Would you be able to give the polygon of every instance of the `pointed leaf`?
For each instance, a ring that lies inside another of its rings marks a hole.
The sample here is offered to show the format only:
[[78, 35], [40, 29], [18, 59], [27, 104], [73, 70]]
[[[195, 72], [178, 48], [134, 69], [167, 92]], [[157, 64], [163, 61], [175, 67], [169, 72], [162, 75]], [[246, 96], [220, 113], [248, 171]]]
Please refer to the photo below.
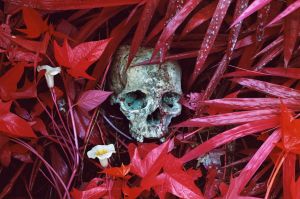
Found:
[[255, 70], [261, 70], [262, 68], [276, 57], [280, 55], [280, 54], [283, 50], [283, 47], [281, 46], [276, 46], [275, 48], [271, 50], [271, 52], [266, 53], [259, 61], [255, 66], [254, 65]]
[[217, 5], [217, 1], [213, 1], [213, 2], [209, 4], [197, 12], [189, 21], [182, 32], [182, 36], [184, 36], [188, 33], [192, 31], [194, 29], [199, 26], [206, 21], [212, 17]]
[[[125, 19], [118, 25], [112, 30], [110, 36], [111, 40], [108, 45], [106, 49], [97, 62], [97, 63], [93, 72], [93, 77], [96, 77], [96, 79], [100, 78], [105, 72], [107, 68], [105, 67], [108, 67], [114, 53], [117, 49], [119, 46], [121, 42], [131, 29], [138, 21], [141, 13], [138, 11], [134, 13], [134, 15], [129, 20]], [[91, 81], [87, 84], [86, 88], [91, 89], [91, 88], [95, 88], [96, 84], [96, 81]]]
[[81, 42], [85, 41], [100, 27], [105, 23], [111, 18], [117, 14], [125, 8], [126, 7], [109, 7], [107, 8], [103, 8], [100, 13], [96, 13], [87, 23], [83, 24], [78, 31], [77, 35], [74, 35], [74, 40], [77, 41]]
[[51, 164], [55, 170], [56, 170], [58, 174], [65, 183], [69, 183], [68, 182], [70, 175], [70, 170], [65, 160], [61, 155], [54, 145], [52, 145], [49, 147], [51, 162]]
[[117, 167], [107, 168], [104, 170], [102, 172], [112, 176], [124, 178], [129, 172], [130, 170], [130, 165], [127, 166], [122, 164], [121, 167]]
[[296, 198], [292, 196], [294, 195], [293, 194], [291, 190], [294, 188], [291, 186], [291, 182], [295, 182], [296, 176], [295, 178], [295, 173], [296, 167], [295, 169], [296, 161], [296, 154], [290, 153], [289, 153], [283, 163], [283, 173], [282, 178], [283, 176], [283, 198]]
[[195, 67], [193, 71], [193, 73], [189, 83], [189, 88], [190, 88], [199, 75], [204, 69], [204, 64], [211, 50], [217, 36], [222, 23], [230, 4], [232, 0], [220, 0], [215, 11], [208, 28], [200, 48], [197, 59]]
[[157, 176], [153, 183], [157, 184], [161, 184], [162, 186], [163, 187], [159, 188], [164, 190], [164, 192], [168, 192], [171, 193], [180, 198], [204, 199], [201, 192], [200, 192], [198, 187], [195, 184], [192, 178], [189, 177], [189, 176], [182, 172], [178, 173], [164, 173]]
[[293, 13], [285, 19], [284, 24], [284, 58], [285, 68], [287, 68], [289, 62], [292, 57], [293, 51], [297, 41], [299, 29], [300, 22], [299, 20], [300, 16], [300, 12], [295, 12]]
[[84, 71], [101, 56], [107, 45], [110, 40], [111, 39], [104, 39], [106, 40], [94, 41], [82, 43], [77, 46], [73, 49], [72, 48], [73, 54], [73, 58], [71, 64], [72, 64], [71, 68], [83, 70]]
[[219, 134], [203, 143], [198, 146], [187, 153], [181, 158], [182, 162], [187, 162], [200, 156], [201, 156], [215, 148], [216, 148], [226, 143], [228, 143], [242, 137], [256, 133], [275, 127], [279, 123], [278, 119], [271, 119], [267, 120], [264, 120], [256, 121], [241, 125], [237, 127], [231, 129]]
[[0, 78], [0, 98], [4, 100], [8, 100], [11, 96], [11, 94], [17, 90], [17, 85], [19, 81], [23, 74], [24, 70], [25, 63], [21, 62], [20, 62], [14, 66], [9, 70], [2, 76]]
[[263, 110], [242, 111], [222, 114], [209, 116], [190, 119], [175, 125], [175, 127], [202, 127], [215, 126], [228, 125], [244, 123], [269, 119], [273, 119], [277, 118], [277, 114], [279, 113], [279, 110], [273, 109], [261, 109]]
[[8, 135], [14, 137], [22, 137], [35, 138], [36, 136], [33, 131], [30, 125], [24, 120], [16, 115], [12, 113], [7, 113], [1, 114], [0, 112], [0, 132], [3, 132]]
[[0, 102], [0, 114], [3, 114], [11, 112], [10, 111], [11, 105], [12, 105], [12, 101], [4, 102], [3, 103], [1, 99]]
[[293, 79], [300, 79], [300, 69], [298, 68], [287, 68], [277, 67], [275, 68], [265, 68], [261, 71], [263, 72], [274, 76], [285, 77]]
[[165, 44], [169, 44], [172, 37], [176, 30], [180, 25], [186, 18], [195, 8], [202, 0], [190, 0], [186, 2], [186, 3], [171, 20], [167, 25], [163, 31], [158, 41], [157, 42], [151, 59], [153, 59], [158, 53], [159, 51], [160, 55], [160, 60], [164, 60], [166, 53], [168, 49], [168, 45]]
[[107, 187], [103, 186], [99, 186], [87, 190], [81, 191], [75, 188], [71, 191], [71, 196], [75, 199], [97, 199], [102, 198], [105, 194], [106, 196], [107, 190], [108, 192]]
[[283, 36], [279, 36], [278, 38], [269, 44], [253, 57], [255, 58], [265, 53], [267, 53], [274, 48], [283, 42], [284, 39]]
[[59, 46], [55, 40], [54, 41], [54, 54], [55, 58], [59, 65], [69, 68], [71, 68], [72, 63], [74, 55], [73, 56], [73, 52], [70, 46], [69, 45], [67, 40], [64, 40], [63, 46], [61, 47]]
[[296, 1], [291, 4], [282, 12], [273, 19], [268, 25], [269, 26], [277, 22], [286, 16], [293, 12], [299, 8], [300, 8], [300, 0], [298, 0]]
[[[217, 68], [206, 89], [204, 93], [203, 94], [202, 101], [210, 98], [220, 81], [222, 77], [222, 76], [226, 70], [229, 63], [232, 57], [238, 38], [242, 25], [242, 23], [240, 23], [230, 30], [229, 39], [227, 46], [226, 54], [224, 55]], [[248, 0], [241, 0], [237, 1], [235, 9], [234, 18], [236, 18], [241, 14], [248, 3]], [[201, 111], [201, 107], [199, 111], [197, 112]]]
[[82, 77], [93, 80], [94, 78], [90, 76], [85, 72], [89, 66], [95, 62], [101, 56], [107, 45], [110, 39], [105, 39], [107, 40], [94, 41], [82, 43], [77, 46], [73, 49], [72, 50], [68, 43], [66, 39], [62, 47], [60, 47], [55, 41], [54, 44], [54, 52], [56, 60], [59, 64], [70, 69], [66, 71], [75, 78]]
[[23, 17], [26, 27], [26, 29], [17, 29], [20, 31], [24, 33], [30, 38], [36, 38], [40, 36], [40, 35], [48, 29], [48, 26], [46, 22], [44, 21], [43, 20], [41, 16], [41, 15], [35, 10], [31, 8], [25, 7], [21, 10], [23, 11]]
[[290, 108], [294, 110], [299, 110], [300, 108], [300, 100], [288, 99], [267, 98], [222, 98], [224, 99], [219, 99], [204, 101], [203, 104], [208, 105], [214, 107], [225, 108], [239, 110], [248, 110], [263, 109], [274, 108], [278, 107], [279, 110], [281, 102], [281, 101]]
[[250, 15], [255, 12], [262, 8], [272, 1], [273, 0], [256, 0], [254, 1], [253, 1], [251, 5], [235, 20], [231, 26], [232, 27], [238, 23], [243, 20]]
[[110, 1], [104, 0], [84, 0], [86, 1], [78, 0], [63, 0], [65, 1], [57, 0], [38, 1], [34, 0], [3, 0], [10, 3], [11, 4], [19, 6], [24, 6], [24, 5], [35, 8], [45, 10], [60, 10], [58, 11], [64, 10], [85, 9], [89, 9], [103, 7], [107, 7], [120, 6], [136, 4], [141, 2], [143, 0], [108, 0]]
[[89, 111], [95, 108], [103, 103], [112, 93], [112, 92], [103, 91], [99, 90], [87, 90], [89, 91], [85, 91], [79, 98], [77, 102], [77, 105], [81, 108], [87, 111]]
[[160, 20], [152, 30], [147, 37], [145, 41], [145, 43], [147, 43], [163, 30], [168, 22], [169, 21], [174, 17], [174, 13], [175, 15], [182, 7], [185, 3], [185, 0], [181, 1], [174, 0], [170, 0], [168, 3], [168, 8], [167, 6], [165, 17]]
[[276, 131], [272, 133], [272, 135], [268, 137], [268, 138], [258, 150], [245, 167], [237, 178], [233, 179], [234, 183], [231, 183], [229, 189], [227, 193], [226, 198], [235, 198], [239, 195], [251, 178], [271, 152], [275, 145], [280, 139], [281, 135], [279, 130], [276, 130]]
[[129, 56], [128, 57], [127, 66], [129, 66], [137, 52], [143, 40], [152, 18], [157, 6], [159, 2], [159, 0], [147, 0], [145, 6], [136, 30], [131, 44]]
[[240, 84], [241, 85], [260, 92], [264, 93], [281, 98], [287, 98], [296, 99], [300, 99], [300, 91], [283, 86], [275, 84], [257, 80], [244, 78], [238, 78], [236, 79], [232, 79], [232, 81], [233, 81]]
[[21, 47], [22, 47], [30, 51], [37, 53], [37, 52], [40, 53], [45, 54], [47, 50], [49, 41], [50, 39], [50, 35], [47, 33], [46, 33], [42, 41], [38, 41], [28, 40], [18, 36], [11, 37], [11, 41], [15, 43]]
[[300, 151], [300, 136], [298, 132], [300, 127], [300, 119], [293, 119], [293, 117], [291, 113], [283, 103], [281, 105], [281, 115], [280, 119], [281, 131], [283, 136], [282, 141], [283, 139], [283, 144], [284, 148], [288, 151], [293, 151], [295, 152]]
[[137, 149], [135, 149], [133, 157], [132, 156], [130, 167], [131, 165], [131, 172], [142, 177], [144, 177], [148, 175], [156, 175], [160, 170], [164, 163], [164, 159], [169, 151], [172, 149], [173, 145], [173, 140], [168, 140], [168, 141], [162, 144], [155, 148], [147, 154], [145, 158], [141, 159]]

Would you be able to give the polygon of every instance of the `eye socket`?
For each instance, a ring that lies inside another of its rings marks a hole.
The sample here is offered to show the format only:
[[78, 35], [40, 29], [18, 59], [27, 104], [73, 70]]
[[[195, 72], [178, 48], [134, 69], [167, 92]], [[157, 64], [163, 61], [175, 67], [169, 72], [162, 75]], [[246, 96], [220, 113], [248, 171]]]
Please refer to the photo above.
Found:
[[164, 94], [163, 93], [162, 99], [162, 103], [163, 107], [167, 108], [171, 108], [172, 109], [176, 102], [177, 103], [179, 101], [180, 97], [180, 95], [176, 93], [172, 92], [168, 92]]
[[146, 99], [146, 94], [139, 90], [131, 92], [125, 94], [123, 97], [124, 102], [127, 107], [131, 110], [138, 110], [143, 108], [146, 107], [147, 104]]

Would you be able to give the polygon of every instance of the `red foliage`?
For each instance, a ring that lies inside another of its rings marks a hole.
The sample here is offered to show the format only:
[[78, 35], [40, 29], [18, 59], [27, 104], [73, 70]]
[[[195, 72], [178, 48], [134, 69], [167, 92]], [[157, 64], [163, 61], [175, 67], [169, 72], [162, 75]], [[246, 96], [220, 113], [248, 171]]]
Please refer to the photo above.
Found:
[[[263, 0], [68, 0], [3, 0], [0, 14], [0, 198], [114, 198], [247, 198], [271, 198], [298, 199], [300, 195], [299, 161], [300, 145], [300, 105], [299, 32], [300, 0], [279, 1]], [[116, 51], [122, 43], [131, 44], [127, 65], [129, 67], [140, 47], [146, 46], [154, 49], [151, 59], [139, 64], [159, 64], [164, 67], [164, 61], [178, 61], [182, 69], [182, 86], [183, 94], [180, 102], [183, 106], [181, 115], [172, 121], [163, 143], [155, 139], [136, 144], [128, 129], [128, 123], [116, 107], [104, 102], [113, 94], [106, 86], [109, 70]], [[98, 161], [87, 158], [87, 151], [95, 145], [113, 143], [116, 151], [108, 160], [108, 168], [103, 168]], [[62, 68], [54, 72], [43, 70], [38, 73], [37, 68], [42, 65]], [[49, 89], [45, 83], [55, 79], [55, 86]]]
[[48, 30], [48, 28], [47, 21], [44, 21], [37, 11], [31, 8], [24, 7], [22, 10], [23, 12], [23, 16], [24, 22], [26, 26], [26, 29], [18, 29], [18, 31], [25, 33], [28, 38], [36, 38], [40, 36], [43, 33]]
[[54, 53], [56, 61], [62, 66], [68, 68], [67, 72], [72, 76], [76, 78], [81, 77], [83, 77], [89, 79], [93, 79], [92, 77], [85, 73], [89, 66], [95, 62], [101, 56], [109, 41], [109, 39], [105, 39], [107, 40], [87, 42], [79, 44], [79, 45], [72, 49], [69, 45], [67, 41], [68, 40], [65, 40], [63, 45], [61, 48], [54, 40]]

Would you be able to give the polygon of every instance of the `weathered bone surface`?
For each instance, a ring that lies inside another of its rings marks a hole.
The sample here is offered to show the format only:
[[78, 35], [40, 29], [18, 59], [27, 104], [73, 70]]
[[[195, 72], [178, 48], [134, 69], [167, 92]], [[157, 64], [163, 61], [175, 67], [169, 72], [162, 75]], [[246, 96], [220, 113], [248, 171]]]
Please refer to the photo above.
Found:
[[[160, 65], [148, 65], [129, 67], [126, 72], [126, 67], [130, 46], [121, 46], [115, 55], [113, 63], [111, 67], [109, 82], [109, 89], [115, 92], [111, 99], [112, 103], [119, 103], [121, 112], [127, 117], [130, 122], [130, 133], [138, 142], [143, 142], [144, 138], [161, 138], [168, 130], [168, 126], [173, 118], [181, 113], [181, 105], [178, 101], [182, 93], [181, 86], [181, 71], [179, 65], [175, 62], [166, 62]], [[152, 54], [152, 49], [146, 48], [141, 48], [130, 65], [134, 65], [150, 59]]]

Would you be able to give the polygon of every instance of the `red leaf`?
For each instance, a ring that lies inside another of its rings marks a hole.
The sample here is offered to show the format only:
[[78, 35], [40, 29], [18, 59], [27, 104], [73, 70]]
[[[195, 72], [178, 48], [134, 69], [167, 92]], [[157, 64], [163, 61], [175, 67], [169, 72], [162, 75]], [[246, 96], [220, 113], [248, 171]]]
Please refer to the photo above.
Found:
[[54, 41], [54, 54], [55, 58], [59, 65], [69, 68], [71, 68], [72, 62], [72, 60], [74, 56], [72, 50], [67, 41], [68, 40], [64, 40], [63, 46], [61, 47], [59, 46], [55, 40]]
[[135, 149], [133, 157], [132, 156], [130, 167], [131, 165], [131, 172], [141, 177], [144, 177], [148, 175], [156, 175], [159, 171], [165, 162], [164, 159], [169, 151], [173, 148], [173, 140], [169, 140], [155, 148], [147, 154], [145, 158], [141, 159], [139, 154], [137, 148]]
[[252, 76], [272, 76], [285, 77], [293, 79], [300, 79], [300, 69], [298, 68], [288, 68], [278, 67], [274, 68], [266, 67], [259, 71], [253, 71], [249, 70], [245, 71], [241, 70], [237, 70], [237, 71], [225, 74], [223, 77], [235, 77]]
[[[121, 42], [131, 29], [138, 21], [141, 13], [138, 11], [134, 13], [134, 15], [129, 19], [125, 19], [111, 31], [110, 38], [111, 36], [111, 40], [108, 45], [107, 48], [102, 55], [96, 65], [92, 76], [97, 78], [98, 80], [104, 74], [107, 69], [112, 58], [113, 54], [119, 46]], [[92, 89], [90, 88], [95, 88], [96, 84], [96, 81], [89, 81], [86, 87], [87, 88]]]
[[30, 155], [31, 153], [23, 146], [19, 144], [11, 144], [10, 147], [9, 147], [12, 153], [12, 157], [19, 160], [23, 162], [30, 163], [32, 163], [33, 162]]
[[81, 41], [79, 42], [85, 41], [103, 24], [109, 20], [109, 19], [117, 14], [125, 8], [126, 7], [110, 7], [106, 8], [103, 8], [100, 13], [96, 13], [89, 21], [81, 26], [76, 35], [73, 36], [75, 37], [74, 40], [77, 41]]
[[299, 133], [300, 125], [300, 119], [293, 119], [293, 117], [291, 113], [283, 103], [281, 106], [281, 130], [283, 137], [283, 144], [284, 148], [288, 151], [294, 151], [295, 153], [299, 153], [300, 151], [300, 137]]
[[94, 41], [82, 43], [78, 45], [73, 49], [72, 48], [73, 53], [73, 57], [74, 56], [71, 63], [73, 66], [70, 68], [77, 68], [84, 71], [101, 56], [107, 45], [110, 40], [111, 39], [104, 39], [106, 40]]
[[300, 110], [300, 100], [288, 99], [282, 99], [282, 100], [275, 98], [222, 98], [224, 99], [219, 99], [204, 101], [203, 104], [206, 105], [213, 107], [225, 108], [239, 110], [255, 110], [261, 109], [276, 108], [276, 107], [280, 108], [281, 101], [290, 108], [294, 110]]
[[296, 10], [300, 7], [300, 0], [298, 0], [294, 2], [290, 5], [282, 12], [273, 19], [268, 25], [269, 26], [275, 23], [283, 18]]
[[257, 0], [253, 1], [251, 5], [235, 20], [231, 26], [232, 27], [243, 20], [250, 15], [255, 12], [262, 8], [272, 1], [273, 0]]
[[112, 93], [112, 92], [103, 91], [99, 90], [87, 90], [89, 91], [85, 91], [79, 98], [77, 102], [77, 105], [81, 108], [87, 111], [89, 111], [95, 108], [104, 102]]
[[183, 172], [169, 173], [165, 172], [165, 173], [159, 175], [155, 178], [153, 183], [156, 184], [161, 184], [160, 189], [164, 192], [168, 192], [173, 194], [178, 197], [183, 198], [204, 199], [201, 192], [200, 192], [198, 187], [195, 184], [193, 178], [192, 178], [185, 173]]
[[258, 56], [268, 52], [275, 47], [282, 43], [284, 38], [282, 37], [284, 36], [279, 36], [278, 38], [269, 44], [265, 47], [258, 53], [254, 56], [254, 58], [258, 57]]
[[69, 68], [67, 72], [75, 78], [82, 77], [89, 79], [93, 79], [92, 77], [85, 73], [85, 72], [89, 66], [95, 62], [101, 56], [107, 45], [110, 39], [105, 39], [107, 40], [94, 41], [82, 43], [72, 49], [69, 45], [66, 39], [62, 47], [58, 46], [56, 42], [54, 42], [54, 54], [56, 59], [59, 64], [65, 67]]
[[[141, 159], [145, 158], [148, 153], [160, 145], [153, 143], [139, 143], [137, 149], [138, 149], [138, 153]], [[132, 159], [136, 149], [136, 145], [132, 143], [131, 142], [128, 146], [128, 152], [130, 156], [131, 160]]]
[[[294, 48], [296, 44], [298, 36], [300, 21], [299, 22], [300, 12], [295, 12], [293, 13], [285, 19], [284, 24], [284, 58], [285, 68], [287, 68], [289, 62], [292, 56]], [[300, 0], [299, 2], [299, 8], [300, 6]]]
[[165, 17], [160, 20], [148, 35], [145, 41], [145, 43], [147, 43], [152, 39], [164, 29], [166, 24], [174, 17], [174, 12], [175, 14], [183, 7], [181, 6], [185, 4], [185, 0], [182, 1], [172, 0], [168, 2], [168, 8], [167, 6]]
[[87, 9], [103, 7], [107, 7], [118, 6], [136, 4], [142, 1], [143, 0], [108, 0], [110, 1], [104, 0], [84, 0], [86, 1], [78, 0], [63, 0], [65, 1], [57, 0], [50, 0], [44, 1], [28, 0], [3, 0], [10, 3], [11, 4], [19, 6], [24, 6], [24, 5], [38, 9], [47, 10], [66, 10], [83, 9]]
[[11, 104], [12, 106], [12, 101], [4, 102], [3, 103], [1, 99], [0, 101], [0, 114], [4, 114], [10, 112]]
[[[229, 39], [227, 46], [226, 54], [224, 55], [217, 68], [206, 89], [204, 93], [203, 94], [201, 101], [205, 100], [210, 98], [220, 81], [222, 77], [222, 76], [226, 70], [231, 59], [237, 42], [242, 25], [241, 23], [240, 23], [230, 30]], [[248, 0], [239, 0], [236, 5], [235, 11], [234, 14], [234, 18], [237, 18], [241, 13], [244, 9], [247, 4], [248, 4]], [[201, 113], [201, 108], [197, 111]]]
[[49, 136], [47, 129], [44, 123], [41, 119], [37, 117], [34, 122], [35, 122], [33, 126], [32, 127], [34, 130], [39, 132], [43, 135], [45, 136]]
[[261, 165], [271, 152], [275, 145], [280, 139], [281, 135], [279, 130], [277, 130], [270, 136], [268, 138], [258, 150], [245, 167], [237, 178], [233, 179], [231, 183], [227, 193], [226, 198], [237, 198], [237, 197], [244, 188], [249, 181]]
[[271, 61], [276, 57], [283, 51], [283, 47], [281, 46], [277, 46], [269, 52], [264, 55], [255, 66], [254, 65], [255, 70], [261, 70], [265, 65]]
[[[51, 145], [49, 148], [51, 161], [51, 164], [55, 170], [56, 170], [58, 174], [64, 182], [64, 183], [68, 183], [68, 182], [70, 175], [70, 170], [65, 160], [66, 159], [62, 157], [59, 152], [56, 148], [55, 145]], [[63, 190], [62, 188], [61, 190]]]
[[15, 137], [24, 137], [35, 138], [36, 136], [33, 131], [30, 125], [24, 120], [16, 115], [12, 113], [0, 113], [0, 131], [1, 131], [10, 136]]
[[24, 22], [26, 26], [26, 29], [18, 29], [19, 31], [24, 33], [30, 38], [35, 38], [39, 37], [42, 33], [46, 31], [48, 28], [47, 22], [43, 20], [40, 14], [35, 10], [31, 8], [24, 7], [22, 10], [23, 10], [23, 16]]
[[192, 110], [197, 110], [198, 107], [201, 102], [200, 100], [201, 100], [203, 94], [199, 93], [191, 93], [187, 95], [185, 95], [187, 96], [181, 99], [181, 104], [186, 107]]
[[130, 165], [127, 166], [122, 164], [121, 167], [116, 167], [108, 168], [102, 171], [102, 172], [112, 176], [123, 178], [129, 173], [130, 169]]
[[261, 109], [263, 110], [259, 110], [245, 111], [228, 113], [197, 118], [189, 119], [174, 126], [177, 127], [202, 127], [215, 126], [228, 125], [244, 123], [263, 120], [270, 119], [276, 119], [278, 112], [279, 114], [279, 110], [273, 109]]
[[21, 47], [22, 47], [28, 50], [33, 52], [45, 54], [47, 50], [50, 38], [50, 35], [47, 33], [46, 33], [42, 41], [36, 41], [28, 40], [18, 36], [11, 37], [11, 41], [12, 41]]
[[[184, 198], [203, 198], [202, 194], [198, 187], [195, 185], [194, 180], [202, 175], [200, 171], [191, 170], [190, 172], [183, 171], [182, 161], [172, 155], [168, 153], [173, 147], [173, 140], [166, 141], [167, 142], [155, 147], [154, 144], [140, 144], [140, 146], [135, 149], [134, 153], [131, 158], [131, 172], [140, 176], [142, 179], [140, 183], [140, 187], [132, 187], [134, 188], [125, 187], [126, 194], [131, 198], [136, 198], [144, 190], [148, 190], [152, 187], [160, 198], [164, 198], [167, 191], [179, 197]], [[139, 153], [139, 149], [144, 146], [142, 145], [146, 145], [145, 150], [143, 153], [145, 157], [141, 160]], [[151, 150], [147, 152], [149, 148]], [[158, 173], [162, 171], [162, 173]]]
[[293, 197], [292, 198], [292, 199], [296, 199], [300, 198], [300, 178], [299, 176], [296, 182], [295, 181], [289, 182], [291, 183], [290, 186], [290, 190]]
[[23, 50], [20, 48], [16, 47], [11, 49], [7, 52], [7, 56], [10, 62], [26, 62], [39, 63], [41, 60], [41, 58], [35, 53], [30, 52]]
[[281, 98], [285, 98], [300, 99], [300, 91], [283, 86], [275, 84], [257, 80], [244, 78], [238, 78], [231, 81], [233, 81], [240, 84], [241, 85], [257, 91], [261, 92], [274, 96]]
[[4, 100], [8, 100], [11, 98], [11, 94], [16, 91], [17, 87], [17, 84], [22, 76], [24, 71], [24, 65], [26, 65], [22, 62], [20, 62], [14, 66], [9, 70], [2, 76], [0, 78], [0, 98]]
[[198, 26], [199, 26], [206, 21], [212, 17], [215, 9], [217, 5], [217, 1], [214, 1], [208, 5], [197, 12], [189, 21], [182, 32], [182, 36], [184, 36], [188, 33], [190, 32]]
[[97, 186], [99, 187], [92, 188], [87, 190], [81, 191], [77, 189], [73, 188], [73, 190], [71, 192], [71, 196], [75, 199], [97, 199], [102, 198], [105, 194], [106, 196], [107, 191], [108, 191], [106, 187], [104, 186]]
[[228, 143], [239, 138], [252, 134], [269, 129], [275, 127], [279, 123], [277, 119], [270, 119], [268, 120], [261, 120], [248, 123], [231, 129], [219, 134], [216, 136], [206, 141], [187, 153], [181, 158], [182, 162], [187, 162], [200, 156], [201, 156], [215, 148], [216, 148], [226, 143]]
[[11, 95], [13, 99], [21, 99], [36, 98], [37, 96], [37, 89], [35, 83], [29, 82], [30, 81], [26, 79], [24, 84], [23, 88], [18, 89], [17, 91], [12, 93]]
[[129, 66], [137, 52], [147, 31], [152, 18], [157, 6], [159, 2], [159, 0], [147, 0], [145, 6], [136, 30], [131, 44], [129, 56], [128, 57], [127, 66]]
[[2, 166], [7, 167], [10, 165], [11, 159], [11, 155], [12, 153], [9, 147], [9, 144], [7, 144], [1, 147], [0, 148], [1, 152], [0, 155], [0, 162]]
[[296, 167], [295, 169], [296, 159], [296, 154], [290, 153], [289, 153], [283, 163], [283, 198], [295, 198], [297, 197], [293, 197], [291, 182], [295, 182], [295, 173]]
[[198, 55], [195, 67], [191, 78], [189, 83], [189, 88], [190, 88], [199, 75], [204, 69], [204, 64], [212, 48], [220, 28], [227, 11], [232, 0], [220, 0], [218, 3], [217, 8], [216, 8], [213, 16], [202, 43]]
[[275, 68], [263, 68], [262, 71], [263, 72], [274, 76], [285, 77], [293, 79], [300, 79], [300, 69], [298, 68], [287, 68], [277, 67]]
[[202, 176], [202, 173], [200, 169], [195, 169], [191, 168], [186, 171], [189, 176], [195, 181], [196, 180]]
[[0, 47], [4, 49], [8, 49], [10, 46], [11, 42], [10, 37], [11, 39], [11, 29], [9, 25], [7, 24], [1, 24], [0, 27]]
[[180, 25], [186, 18], [194, 9], [201, 1], [202, 0], [190, 0], [186, 2], [186, 3], [182, 8], [172, 19], [167, 25], [163, 31], [158, 41], [157, 42], [151, 58], [152, 60], [160, 51], [160, 60], [164, 60], [166, 53], [168, 49], [168, 45], [165, 44], [169, 44], [173, 34], [174, 34], [176, 30]]

